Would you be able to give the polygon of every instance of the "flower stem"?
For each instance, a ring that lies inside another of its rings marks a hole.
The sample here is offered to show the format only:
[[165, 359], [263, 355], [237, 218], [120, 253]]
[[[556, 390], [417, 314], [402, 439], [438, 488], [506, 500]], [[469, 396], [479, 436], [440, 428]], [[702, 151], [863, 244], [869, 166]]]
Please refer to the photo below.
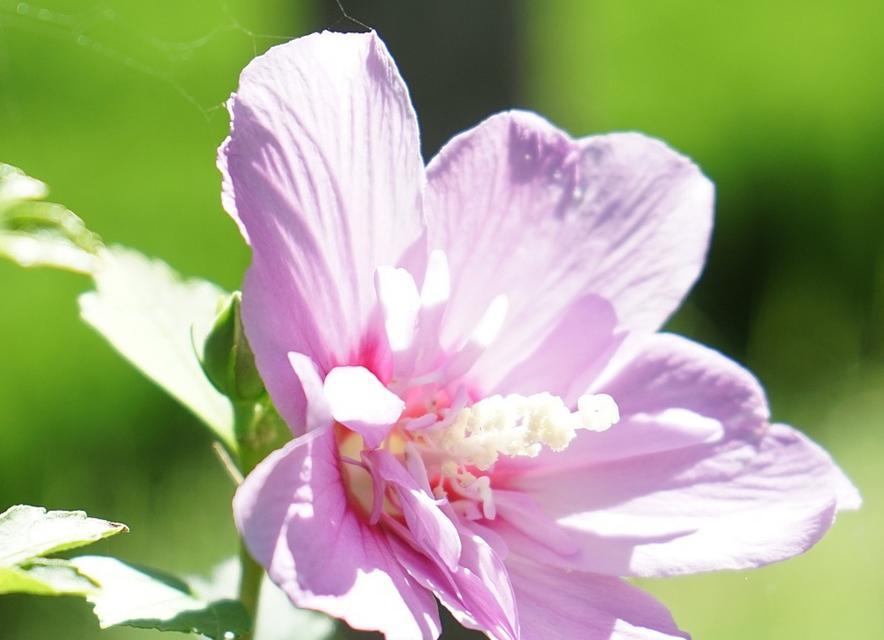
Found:
[[239, 598], [249, 613], [252, 620], [252, 631], [241, 636], [240, 640], [252, 640], [257, 623], [258, 605], [263, 574], [263, 568], [255, 562], [243, 544], [240, 548], [240, 556], [241, 576], [239, 592]]
[[[256, 422], [260, 414], [260, 407], [256, 402], [234, 402], [234, 429], [239, 449], [239, 469], [243, 476], [247, 476], [262, 458], [262, 452], [254, 434]], [[259, 597], [264, 570], [252, 557], [241, 539], [239, 556], [241, 573], [238, 597], [248, 612], [252, 621], [252, 630], [241, 636], [240, 640], [252, 640], [257, 623]]]

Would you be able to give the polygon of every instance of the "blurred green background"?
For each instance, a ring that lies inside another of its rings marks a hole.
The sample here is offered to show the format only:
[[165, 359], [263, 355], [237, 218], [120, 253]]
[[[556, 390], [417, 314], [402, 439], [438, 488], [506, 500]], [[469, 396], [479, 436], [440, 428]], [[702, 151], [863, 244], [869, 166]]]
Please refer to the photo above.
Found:
[[[410, 86], [423, 129], [424, 152], [429, 158], [446, 138], [495, 110], [515, 105], [539, 111], [576, 135], [633, 128], [658, 136], [694, 158], [718, 186], [717, 225], [707, 271], [670, 327], [713, 345], [751, 367], [766, 385], [776, 418], [799, 426], [830, 450], [865, 494], [863, 512], [844, 515], [827, 538], [805, 557], [761, 571], [645, 583], [670, 606], [681, 625], [699, 639], [884, 638], [884, 554], [882, 546], [884, 463], [884, 248], [884, 4], [880, 0], [699, 2], [567, 1], [353, 2], [344, 3], [355, 18], [379, 28]], [[0, 2], [0, 158], [49, 183], [53, 198], [80, 214], [106, 241], [127, 244], [168, 261], [179, 270], [235, 289], [249, 257], [234, 227], [220, 209], [214, 154], [228, 126], [222, 105], [246, 61], [271, 45], [316, 29], [355, 29], [332, 0], [69, 1]], [[192, 417], [138, 375], [77, 318], [75, 296], [88, 285], [83, 277], [0, 264], [3, 303], [0, 315], [0, 507], [19, 502], [85, 510], [130, 524], [132, 534], [98, 544], [95, 549], [181, 573], [202, 572], [236, 550], [228, 504], [233, 489], [210, 453], [208, 439]], [[85, 604], [74, 600], [0, 597], [0, 637], [16, 640], [156, 637], [130, 629], [98, 632]]]

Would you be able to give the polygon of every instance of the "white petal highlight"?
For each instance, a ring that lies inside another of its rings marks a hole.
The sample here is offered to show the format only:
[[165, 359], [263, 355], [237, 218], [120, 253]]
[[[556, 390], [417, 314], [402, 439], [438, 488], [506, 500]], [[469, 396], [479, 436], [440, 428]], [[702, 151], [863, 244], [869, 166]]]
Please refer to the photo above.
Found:
[[425, 278], [420, 295], [422, 305], [428, 308], [444, 304], [449, 299], [451, 290], [450, 275], [447, 257], [442, 250], [434, 250], [429, 254]]
[[475, 329], [471, 337], [471, 342], [474, 342], [483, 347], [486, 347], [493, 343], [499, 334], [506, 319], [509, 306], [509, 301], [507, 295], [499, 294], [492, 300]]
[[412, 345], [416, 332], [418, 316], [421, 306], [421, 297], [412, 276], [406, 269], [380, 265], [375, 272], [375, 288], [384, 318], [384, 325], [389, 344], [393, 352], [405, 351]]
[[326, 377], [324, 384], [324, 392], [335, 420], [362, 435], [367, 447], [374, 448], [379, 445], [399, 418], [405, 406], [404, 402], [384, 386], [368, 369], [358, 366], [346, 366], [333, 368]]

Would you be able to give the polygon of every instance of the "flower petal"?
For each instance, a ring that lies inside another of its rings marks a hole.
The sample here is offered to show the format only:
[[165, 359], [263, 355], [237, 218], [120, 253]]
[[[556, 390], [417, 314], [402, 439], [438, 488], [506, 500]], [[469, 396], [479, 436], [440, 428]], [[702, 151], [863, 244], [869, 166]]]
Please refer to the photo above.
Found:
[[405, 407], [403, 400], [389, 390], [365, 367], [336, 367], [329, 372], [324, 381], [324, 393], [334, 419], [360, 434], [368, 448], [376, 448], [388, 434], [391, 427], [397, 421]]
[[447, 252], [453, 287], [443, 336], [448, 347], [467, 336], [490, 299], [499, 294], [508, 296], [510, 307], [502, 335], [477, 366], [480, 373], [494, 372], [519, 360], [540, 343], [566, 308], [584, 295], [597, 294], [611, 301], [624, 328], [656, 330], [676, 307], [701, 270], [710, 232], [713, 190], [711, 184], [690, 161], [658, 141], [636, 134], [616, 134], [573, 140], [540, 117], [527, 112], [508, 112], [493, 117], [450, 141], [428, 167], [427, 211], [430, 247]]
[[395, 353], [406, 351], [411, 347], [414, 339], [421, 305], [421, 298], [413, 278], [406, 269], [380, 265], [375, 271], [375, 286], [379, 303], [383, 314], [386, 334], [391, 350]]
[[662, 640], [689, 637], [680, 631], [665, 607], [649, 595], [619, 579], [591, 574], [575, 572], [570, 573], [520, 562], [508, 562], [508, 569], [518, 601], [522, 640], [570, 640], [577, 638], [584, 640]]
[[[612, 306], [604, 299], [598, 296], [586, 296], [576, 301], [564, 310], [552, 330], [535, 350], [514, 367], [498, 382], [493, 383], [491, 393], [529, 395], [545, 391], [562, 397], [567, 406], [575, 406], [578, 398], [595, 378], [622, 341], [624, 334], [615, 334], [617, 319]], [[491, 372], [484, 379], [490, 381]]]
[[433, 496], [422, 489], [415, 478], [387, 451], [377, 450], [366, 454], [372, 468], [381, 479], [393, 487], [399, 500], [408, 528], [416, 544], [442, 563], [445, 567], [452, 571], [457, 569], [461, 554], [461, 541], [456, 527], [437, 505]]
[[235, 495], [234, 512], [236, 523], [249, 551], [297, 606], [319, 610], [344, 620], [353, 628], [382, 631], [389, 638], [437, 638], [440, 630], [437, 608], [433, 596], [402, 571], [383, 532], [367, 524], [349, 507], [340, 472], [333, 432], [328, 428], [307, 433], [269, 456], [248, 476]]
[[508, 533], [507, 538], [517, 535], [524, 538], [527, 544], [537, 545], [542, 548], [541, 553], [548, 552], [567, 557], [579, 553], [580, 549], [569, 532], [549, 517], [530, 496], [522, 492], [495, 489], [493, 494], [496, 511], [496, 518], [488, 524], [492, 531], [499, 532], [506, 527], [512, 528]]
[[229, 102], [233, 130], [219, 152], [225, 209], [237, 220], [252, 249], [252, 261], [243, 288], [243, 322], [265, 383], [282, 415], [292, 422], [301, 411], [302, 398], [285, 356], [291, 350], [309, 355], [324, 372], [355, 357], [375, 304], [373, 277], [378, 264], [396, 264], [404, 250], [423, 232], [420, 195], [425, 180], [416, 121], [405, 86], [384, 45], [375, 34], [313, 34], [276, 47], [251, 62], [242, 74], [238, 89]]
[[611, 366], [592, 387], [592, 391], [608, 393], [617, 401], [622, 416], [651, 416], [675, 409], [710, 418], [720, 423], [725, 430], [733, 432], [757, 433], [764, 428], [769, 417], [769, 411], [764, 391], [754, 376], [743, 367], [718, 352], [687, 339], [671, 334], [656, 334], [633, 339], [615, 358]]
[[720, 441], [728, 430], [758, 434], [766, 427], [769, 411], [763, 390], [754, 376], [735, 362], [702, 345], [672, 334], [656, 334], [641, 336], [632, 334], [620, 348], [607, 368], [588, 390], [592, 393], [607, 393], [617, 402], [621, 420], [605, 432], [581, 431], [565, 451], [556, 453], [544, 451], [536, 458], [502, 460], [498, 470], [509, 475], [536, 470], [555, 470], [592, 465]]
[[[858, 495], [828, 455], [802, 435], [786, 426], [766, 424], [767, 407], [759, 385], [749, 373], [718, 353], [677, 337], [661, 335], [646, 341], [645, 348], [600, 388], [618, 398], [625, 420], [606, 433], [582, 433], [558, 462], [549, 458], [510, 476], [510, 488], [525, 491], [583, 547], [581, 555], [558, 558], [559, 566], [615, 575], [661, 576], [721, 569], [741, 569], [770, 563], [802, 553], [819, 540], [831, 524], [839, 499], [848, 507], [857, 505]], [[515, 553], [533, 554], [532, 547], [500, 530]], [[543, 561], [554, 562], [553, 554], [544, 554]], [[657, 429], [667, 435], [656, 438]], [[680, 420], [684, 429], [673, 428]]]
[[290, 352], [288, 356], [291, 367], [297, 377], [304, 396], [303, 408], [305, 413], [294, 422], [289, 424], [290, 427], [297, 426], [304, 430], [293, 430], [296, 436], [304, 432], [330, 425], [333, 420], [331, 409], [325, 396], [323, 383], [316, 366], [312, 359], [302, 353]]
[[460, 527], [462, 550], [460, 565], [456, 571], [448, 572], [420, 550], [401, 542], [392, 540], [394, 552], [405, 570], [419, 584], [435, 593], [439, 600], [461, 624], [469, 628], [483, 631], [494, 640], [515, 640], [520, 637], [515, 599], [506, 568], [500, 557], [481, 536], [465, 527]]

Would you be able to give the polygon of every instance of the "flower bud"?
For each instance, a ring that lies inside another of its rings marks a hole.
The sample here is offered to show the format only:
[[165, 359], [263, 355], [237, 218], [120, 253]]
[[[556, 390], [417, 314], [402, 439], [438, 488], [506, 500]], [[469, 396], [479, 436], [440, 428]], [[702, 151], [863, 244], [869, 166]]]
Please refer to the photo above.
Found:
[[222, 303], [211, 330], [204, 343], [201, 361], [202, 368], [210, 381], [219, 391], [235, 401], [257, 400], [264, 392], [264, 385], [256, 368], [253, 354], [243, 330], [240, 313], [241, 293], [237, 291]]

